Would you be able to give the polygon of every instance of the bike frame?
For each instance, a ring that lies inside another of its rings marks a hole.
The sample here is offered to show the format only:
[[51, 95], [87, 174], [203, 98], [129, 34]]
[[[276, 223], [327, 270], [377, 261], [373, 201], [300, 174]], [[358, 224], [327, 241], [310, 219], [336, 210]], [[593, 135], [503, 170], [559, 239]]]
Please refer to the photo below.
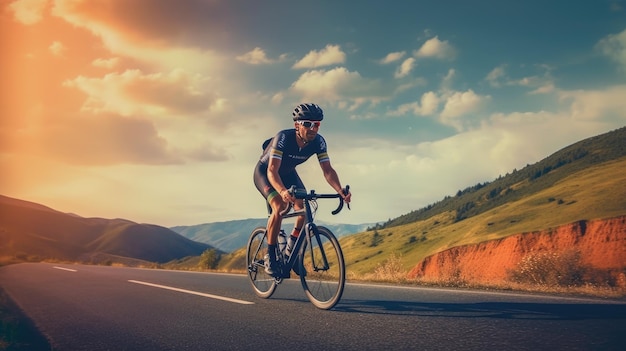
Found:
[[[316, 307], [326, 310], [333, 308], [341, 298], [345, 284], [345, 263], [342, 251], [337, 239], [331, 231], [322, 226], [317, 226], [313, 223], [317, 208], [317, 199], [324, 198], [339, 198], [339, 206], [331, 213], [336, 214], [340, 212], [344, 204], [343, 196], [339, 194], [317, 194], [312, 189], [308, 195], [304, 189], [297, 190], [293, 186], [288, 190], [297, 199], [303, 202], [301, 209], [294, 210], [292, 204], [278, 214], [282, 218], [303, 217], [304, 224], [291, 250], [291, 254], [288, 258], [281, 249], [277, 254], [279, 273], [271, 276], [264, 271], [268, 254], [264, 252], [268, 247], [267, 229], [263, 227], [258, 227], [253, 230], [248, 241], [246, 253], [249, 279], [256, 295], [262, 298], [270, 298], [277, 288], [284, 278], [290, 278], [292, 268], [299, 277], [306, 296]], [[345, 186], [344, 194], [349, 194], [349, 187]], [[281, 238], [286, 235], [282, 229], [279, 234]]]
[[[292, 186], [288, 191], [297, 199], [303, 199], [304, 209], [291, 212], [291, 205], [280, 214], [283, 219], [297, 217], [305, 215], [305, 223], [298, 236], [287, 262], [283, 261], [283, 270], [287, 272], [291, 270], [300, 257], [300, 251], [305, 239], [310, 241], [313, 236], [318, 243], [323, 261], [323, 267], [313, 267], [314, 271], [323, 270], [327, 270], [329, 266], [326, 254], [321, 243], [316, 225], [314, 223], [313, 212], [311, 208], [311, 202], [323, 198], [340, 198], [340, 203], [336, 210], [332, 211], [332, 215], [340, 212], [344, 204], [343, 199], [340, 194], [316, 194], [313, 189], [308, 193], [302, 189], [297, 189]], [[313, 245], [308, 245], [308, 246], [313, 256]], [[347, 192], [350, 187], [346, 187]]]

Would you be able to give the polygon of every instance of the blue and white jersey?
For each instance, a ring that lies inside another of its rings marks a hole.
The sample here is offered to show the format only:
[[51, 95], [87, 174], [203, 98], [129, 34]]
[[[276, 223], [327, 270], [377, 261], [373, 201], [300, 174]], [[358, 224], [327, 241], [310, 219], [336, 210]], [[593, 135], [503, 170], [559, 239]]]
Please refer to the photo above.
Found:
[[273, 138], [269, 144], [264, 150], [260, 160], [261, 164], [268, 165], [270, 158], [276, 158], [281, 160], [281, 165], [278, 173], [292, 172], [300, 164], [304, 162], [313, 155], [316, 154], [320, 163], [329, 161], [325, 139], [319, 134], [316, 135], [315, 139], [307, 144], [302, 149], [297, 145], [296, 129], [287, 129], [279, 132]]

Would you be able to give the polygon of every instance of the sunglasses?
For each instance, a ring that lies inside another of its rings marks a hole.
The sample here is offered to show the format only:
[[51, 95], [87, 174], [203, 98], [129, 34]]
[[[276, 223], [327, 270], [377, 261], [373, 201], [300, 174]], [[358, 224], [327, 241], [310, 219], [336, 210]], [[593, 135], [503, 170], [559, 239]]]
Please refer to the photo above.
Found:
[[298, 119], [297, 123], [309, 129], [319, 128], [321, 124], [321, 122], [319, 121], [299, 120]]

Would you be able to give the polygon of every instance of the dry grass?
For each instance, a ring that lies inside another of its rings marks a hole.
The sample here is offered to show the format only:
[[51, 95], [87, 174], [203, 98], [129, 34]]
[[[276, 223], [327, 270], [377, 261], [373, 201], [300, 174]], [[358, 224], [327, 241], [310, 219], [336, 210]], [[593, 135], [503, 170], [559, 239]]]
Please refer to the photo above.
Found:
[[479, 284], [463, 280], [452, 272], [447, 279], [407, 279], [408, 272], [403, 268], [401, 255], [393, 253], [371, 273], [362, 275], [351, 271], [347, 275], [349, 280], [380, 282], [403, 285], [418, 285], [512, 291], [517, 291], [594, 297], [619, 299], [626, 298], [626, 272], [621, 272], [616, 279], [609, 279], [603, 275], [596, 275], [580, 263], [580, 255], [576, 252], [571, 250], [560, 253], [540, 253], [527, 256], [514, 271], [510, 272], [510, 277], [507, 281], [495, 282], [491, 284]]

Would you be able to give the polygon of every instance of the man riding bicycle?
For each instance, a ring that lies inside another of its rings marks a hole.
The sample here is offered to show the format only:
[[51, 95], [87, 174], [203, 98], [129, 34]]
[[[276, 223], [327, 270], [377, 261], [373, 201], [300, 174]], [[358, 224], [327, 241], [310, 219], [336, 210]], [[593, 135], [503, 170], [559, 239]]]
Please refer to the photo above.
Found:
[[[325, 139], [318, 133], [323, 117], [323, 111], [318, 105], [310, 103], [297, 105], [293, 112], [294, 129], [288, 129], [280, 131], [271, 139], [266, 141], [262, 155], [254, 170], [254, 182], [256, 187], [269, 203], [271, 211], [267, 224], [267, 235], [269, 260], [264, 261], [266, 273], [275, 277], [279, 272], [276, 251], [278, 235], [280, 231], [282, 220], [280, 213], [287, 208], [289, 203], [293, 203], [296, 210], [303, 209], [303, 201], [295, 198], [288, 190], [292, 185], [303, 190], [305, 186], [296, 171], [296, 166], [304, 162], [314, 154], [316, 154], [325, 179], [332, 188], [340, 194], [347, 204], [351, 201], [351, 193], [343, 190], [338, 176], [329, 159]], [[305, 221], [304, 217], [298, 216], [287, 244], [288, 248], [292, 247]]]

